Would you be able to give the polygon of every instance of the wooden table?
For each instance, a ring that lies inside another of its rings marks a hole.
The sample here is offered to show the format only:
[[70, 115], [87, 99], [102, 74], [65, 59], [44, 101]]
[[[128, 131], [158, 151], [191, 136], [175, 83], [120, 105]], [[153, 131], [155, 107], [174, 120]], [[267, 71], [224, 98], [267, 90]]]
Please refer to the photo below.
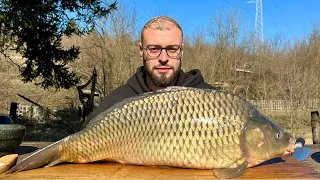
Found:
[[[172, 179], [176, 180], [193, 179], [216, 179], [211, 170], [184, 169], [180, 168], [174, 168], [152, 167], [129, 165], [125, 165], [117, 163], [93, 163], [91, 164], [63, 164], [48, 168], [42, 168], [5, 175], [0, 175], [0, 179], [16, 180], [19, 179], [26, 179], [30, 180], [39, 179], [45, 180], [50, 179], [106, 179], [110, 180], [119, 179]], [[320, 165], [319, 161], [320, 145], [306, 145], [311, 148], [312, 152], [308, 159], [302, 162], [297, 161], [290, 156], [288, 156], [281, 158], [276, 158], [266, 162], [259, 166], [247, 169], [244, 174], [236, 179], [320, 179]], [[33, 151], [49, 144], [44, 142], [23, 142], [19, 148], [15, 151], [20, 155], [18, 161]]]
[[304, 146], [311, 149], [311, 151], [310, 156], [304, 161], [302, 162], [306, 165], [310, 167], [319, 173], [320, 173], [320, 144], [315, 144], [313, 145], [308, 145]]

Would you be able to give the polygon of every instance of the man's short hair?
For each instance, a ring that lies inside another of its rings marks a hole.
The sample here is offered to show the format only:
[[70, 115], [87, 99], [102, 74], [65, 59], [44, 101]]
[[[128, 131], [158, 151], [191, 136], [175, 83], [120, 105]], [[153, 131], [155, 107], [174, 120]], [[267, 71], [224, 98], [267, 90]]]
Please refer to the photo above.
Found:
[[157, 30], [169, 30], [173, 28], [174, 27], [176, 27], [180, 29], [182, 34], [182, 39], [183, 37], [183, 33], [182, 29], [178, 23], [173, 19], [169, 17], [165, 16], [158, 16], [153, 18], [146, 23], [142, 29], [141, 34], [141, 40], [142, 44], [144, 39], [143, 37], [143, 34], [145, 30], [145, 29], [149, 28]]

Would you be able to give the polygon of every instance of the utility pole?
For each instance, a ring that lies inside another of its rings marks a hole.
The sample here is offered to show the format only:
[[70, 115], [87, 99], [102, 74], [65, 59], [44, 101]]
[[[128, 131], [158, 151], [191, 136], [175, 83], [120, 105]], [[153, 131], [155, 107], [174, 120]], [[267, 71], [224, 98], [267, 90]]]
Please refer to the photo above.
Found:
[[252, 0], [247, 2], [248, 3], [256, 3], [256, 8], [255, 21], [254, 36], [254, 40], [253, 38], [255, 48], [257, 48], [264, 40], [264, 30], [263, 15], [262, 0]]

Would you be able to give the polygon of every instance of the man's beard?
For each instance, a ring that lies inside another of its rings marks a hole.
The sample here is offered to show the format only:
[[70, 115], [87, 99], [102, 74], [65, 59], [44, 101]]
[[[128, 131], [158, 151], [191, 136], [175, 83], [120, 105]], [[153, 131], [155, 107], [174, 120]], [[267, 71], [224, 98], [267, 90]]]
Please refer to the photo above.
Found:
[[172, 66], [173, 74], [171, 76], [167, 77], [165, 73], [162, 73], [160, 76], [160, 77], [155, 74], [152, 68], [153, 67], [149, 67], [146, 61], [147, 60], [143, 60], [143, 62], [147, 76], [149, 76], [149, 77], [154, 84], [160, 87], [166, 87], [174, 85], [179, 74], [179, 71], [181, 67], [181, 62], [179, 65], [177, 69], [174, 69]]

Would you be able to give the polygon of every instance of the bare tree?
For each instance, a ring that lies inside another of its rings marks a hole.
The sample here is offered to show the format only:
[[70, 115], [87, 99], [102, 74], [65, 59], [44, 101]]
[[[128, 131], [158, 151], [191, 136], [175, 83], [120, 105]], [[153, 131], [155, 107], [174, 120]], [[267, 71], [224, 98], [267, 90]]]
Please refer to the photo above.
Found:
[[[124, 8], [120, 3], [118, 9], [119, 10], [113, 12], [106, 18], [100, 18], [98, 28], [89, 35], [83, 39], [84, 47], [82, 50], [83, 54], [79, 63], [87, 64], [86, 68], [92, 69], [96, 67], [98, 74], [98, 85], [97, 89], [101, 95], [101, 98], [117, 87], [125, 83], [128, 78], [135, 72], [135, 68], [141, 63], [138, 52], [138, 41], [134, 40], [137, 36], [136, 27], [136, 14], [135, 9], [130, 10]], [[87, 72], [93, 71], [83, 70], [79, 70], [88, 78]], [[76, 64], [77, 68], [80, 64]]]
[[248, 85], [244, 83], [251, 80], [248, 75], [241, 76], [243, 75], [238, 73], [249, 72], [246, 66], [246, 64], [250, 63], [248, 58], [249, 52], [249, 40], [244, 29], [241, 22], [241, 17], [239, 17], [239, 11], [235, 11], [231, 10], [231, 13], [225, 15], [222, 11], [219, 15], [215, 16], [212, 22], [208, 28], [209, 36], [212, 41], [213, 53], [210, 59], [212, 61], [210, 64], [212, 68], [210, 72], [215, 79], [217, 81], [228, 85], [228, 90], [232, 91], [236, 91], [240, 88], [243, 89], [247, 89]]

